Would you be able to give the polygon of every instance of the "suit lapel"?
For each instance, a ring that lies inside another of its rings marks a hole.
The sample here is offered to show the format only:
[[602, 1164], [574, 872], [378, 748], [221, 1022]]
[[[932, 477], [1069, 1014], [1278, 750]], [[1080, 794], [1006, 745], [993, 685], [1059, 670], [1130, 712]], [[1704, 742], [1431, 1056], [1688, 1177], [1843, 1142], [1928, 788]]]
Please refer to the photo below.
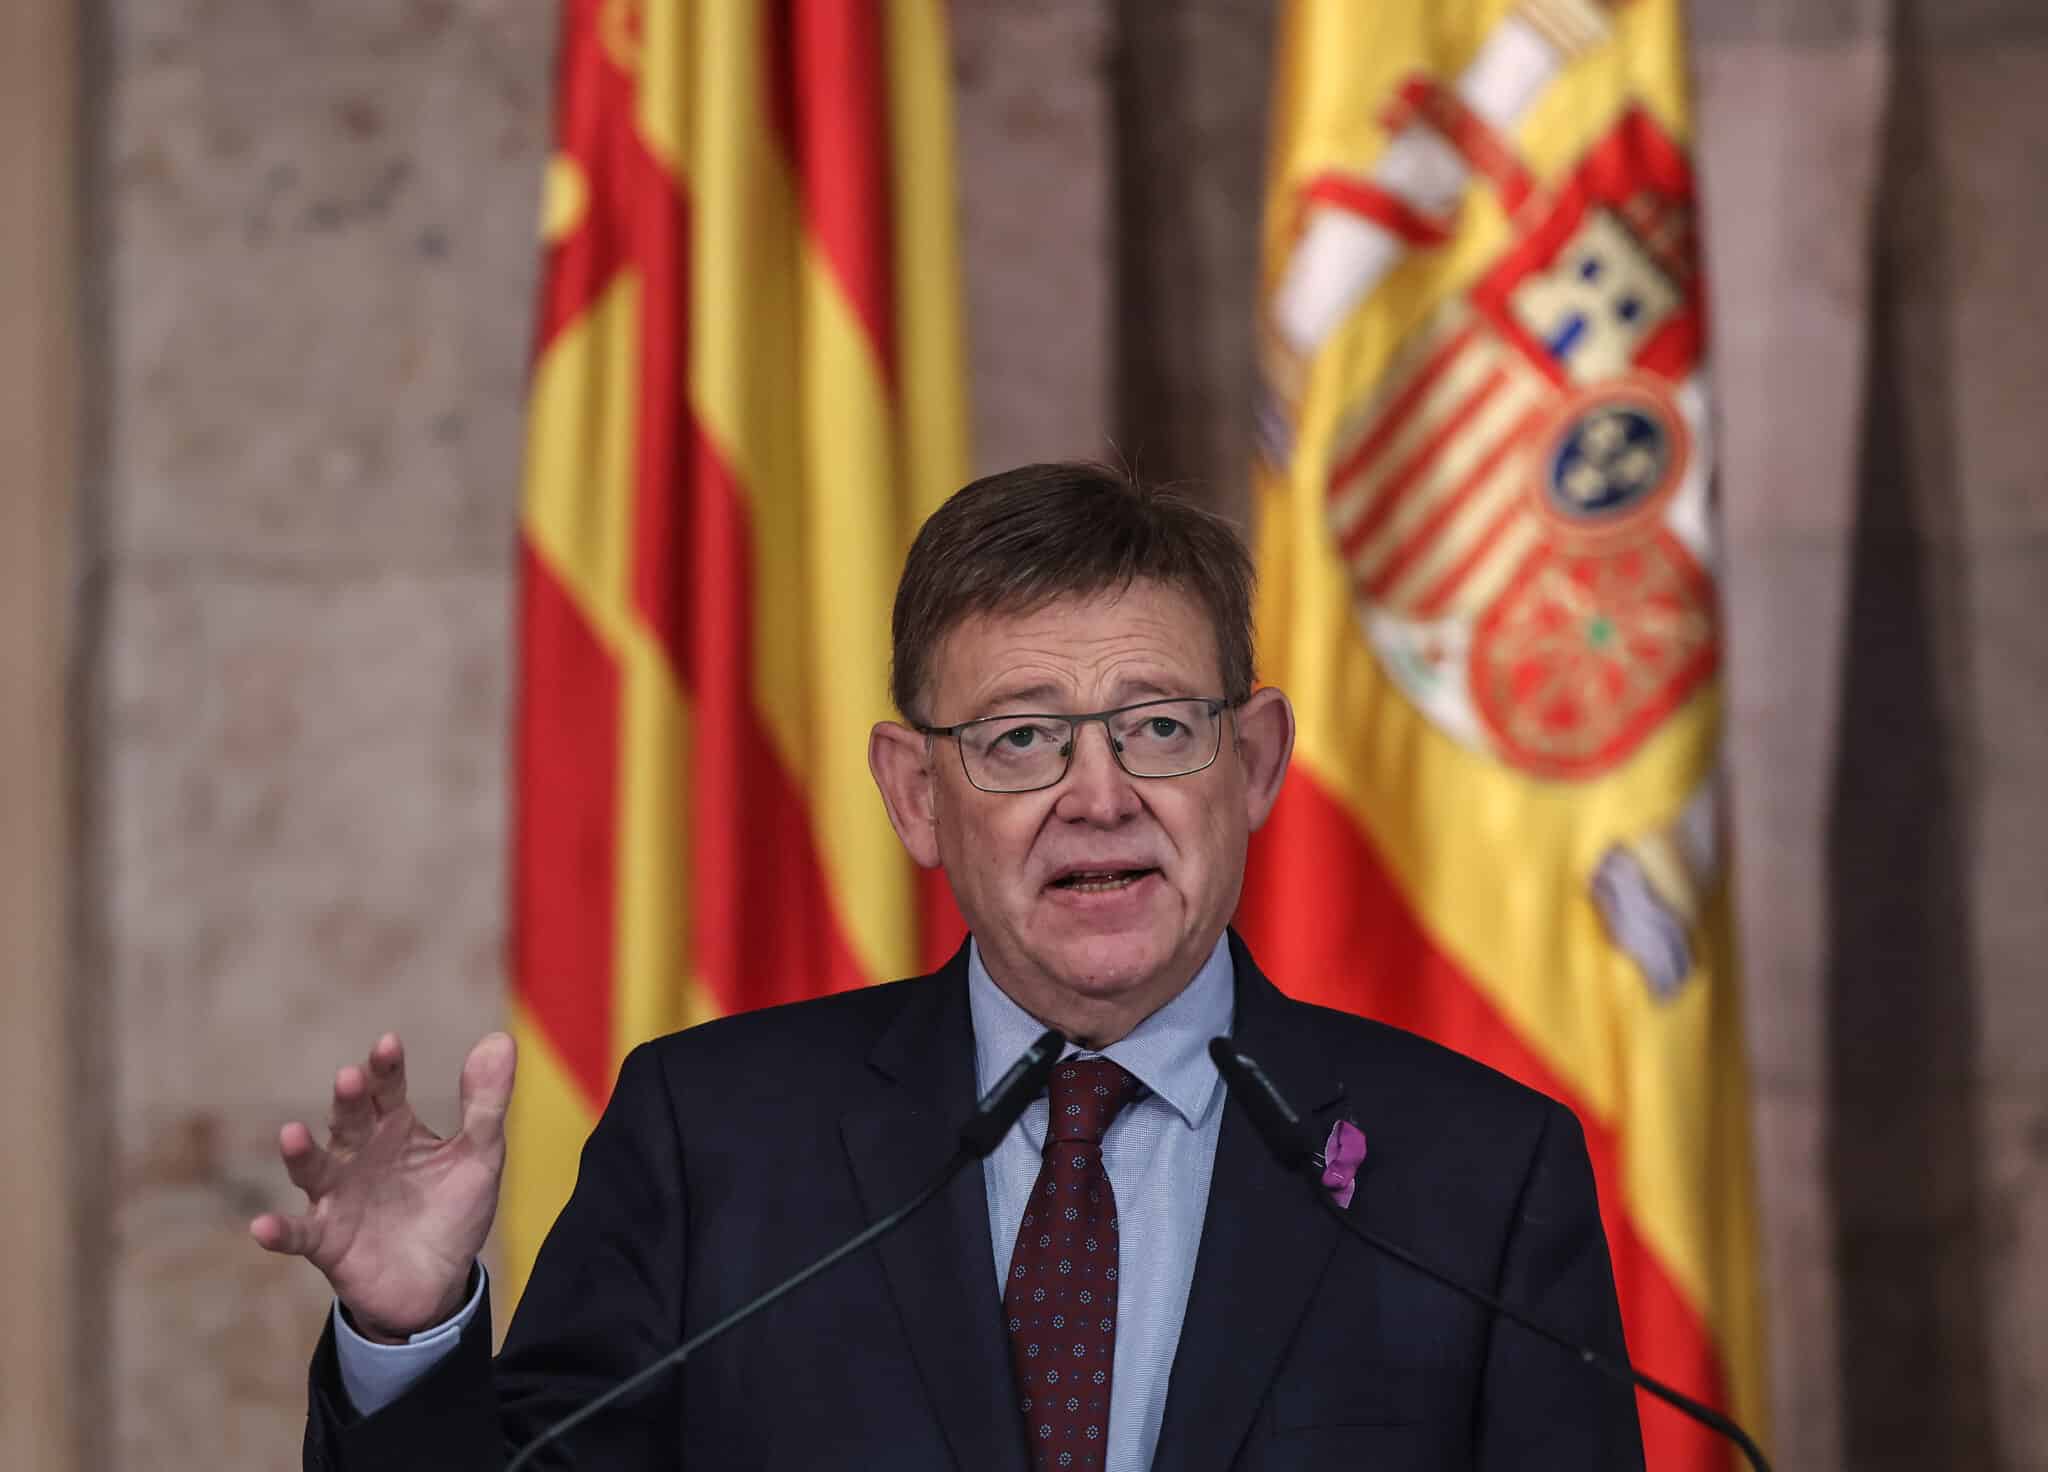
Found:
[[[1198, 1256], [1171, 1378], [1155, 1465], [1202, 1472], [1230, 1466], [1332, 1255], [1340, 1230], [1315, 1201], [1307, 1184], [1279, 1167], [1235, 1101], [1225, 1106]], [[1233, 1037], [1242, 1050], [1259, 1062], [1287, 1098], [1321, 1127], [1327, 1127], [1344, 1093], [1313, 1038], [1292, 1015], [1296, 1007], [1267, 982], [1234, 932], [1231, 937], [1237, 989]]]
[[[1002, 1325], [982, 1170], [972, 1163], [935, 1199], [876, 1246], [901, 1316], [912, 1354], [958, 1467], [967, 1471], [1025, 1472], [1021, 1419]], [[960, 1124], [975, 1098], [974, 1049], [967, 1007], [964, 947], [904, 1011], [871, 1055], [870, 1064], [895, 1085], [882, 1105], [846, 1118], [841, 1133], [869, 1221], [896, 1208], [925, 1186], [955, 1150]]]

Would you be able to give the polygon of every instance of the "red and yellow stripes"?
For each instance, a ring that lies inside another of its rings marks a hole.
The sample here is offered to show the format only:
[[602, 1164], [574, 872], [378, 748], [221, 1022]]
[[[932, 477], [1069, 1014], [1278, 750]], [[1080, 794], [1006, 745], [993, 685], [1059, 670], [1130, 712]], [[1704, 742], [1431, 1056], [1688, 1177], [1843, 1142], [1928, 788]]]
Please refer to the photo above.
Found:
[[[1688, 130], [1677, 0], [1414, 0], [1375, 6], [1293, 0], [1279, 53], [1267, 222], [1267, 335], [1292, 447], [1258, 482], [1261, 674], [1293, 697], [1300, 723], [1296, 763], [1271, 824], [1256, 839], [1239, 921], [1270, 971], [1305, 999], [1365, 1012], [1442, 1039], [1567, 1102], [1586, 1125], [1633, 1355], [1645, 1369], [1760, 1428], [1764, 1391], [1745, 1080], [1725, 872], [1685, 873], [1669, 862], [1686, 816], [1710, 810], [1718, 761], [1719, 687], [1709, 678], [1643, 728], [1649, 733], [1607, 768], [1566, 781], [1534, 770], [1487, 731], [1485, 708], [1457, 687], [1514, 572], [1559, 534], [1539, 498], [1542, 447], [1581, 406], [1649, 375], [1703, 381], [1703, 363], [1679, 364], [1650, 336], [1624, 373], [1595, 372], [1568, 355], [1583, 333], [1530, 338], [1551, 297], [1483, 288], [1520, 264], [1597, 276], [1617, 259], [1533, 261], [1575, 174], [1606, 140], [1653, 127], [1683, 144]], [[1657, 882], [1637, 891], [1650, 904], [1691, 886], [1672, 921], [1689, 942], [1686, 974], [1656, 983], [1599, 909], [1593, 877], [1623, 849]], [[1654, 1402], [1643, 1402], [1650, 1466], [1665, 1469], [1732, 1466], [1726, 1445]], [[1685, 329], [1695, 274], [1669, 287], [1673, 333]], [[1704, 502], [1703, 478], [1667, 503]], [[1641, 199], [1669, 199], [1651, 170]], [[1707, 521], [1668, 517], [1673, 537]], [[1557, 360], [1517, 357], [1556, 341]]]
[[566, 0], [526, 473], [512, 921], [513, 1020], [522, 1052], [503, 1211], [503, 1260], [515, 1291], [573, 1180], [575, 1156], [625, 1051], [641, 1039], [722, 1012], [796, 999], [911, 972], [958, 940], [949, 897], [901, 855], [864, 768], [865, 729], [886, 715], [888, 603], [915, 526], [964, 478], [966, 459], [945, 42], [939, 0]]

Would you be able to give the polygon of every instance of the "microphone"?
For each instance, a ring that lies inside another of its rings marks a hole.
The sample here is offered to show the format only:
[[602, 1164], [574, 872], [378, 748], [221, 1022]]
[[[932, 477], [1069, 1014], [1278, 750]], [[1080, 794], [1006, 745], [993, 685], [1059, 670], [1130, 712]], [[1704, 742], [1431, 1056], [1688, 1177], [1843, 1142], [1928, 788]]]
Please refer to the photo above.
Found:
[[1314, 1149], [1298, 1114], [1255, 1061], [1235, 1050], [1225, 1038], [1217, 1037], [1209, 1045], [1209, 1052], [1224, 1080], [1228, 1093], [1245, 1111], [1272, 1154], [1289, 1172], [1303, 1170], [1314, 1160]]
[[1338, 1207], [1322, 1184], [1318, 1170], [1320, 1163], [1299, 1115], [1255, 1061], [1235, 1048], [1227, 1038], [1213, 1038], [1208, 1048], [1231, 1097], [1244, 1109], [1263, 1141], [1285, 1169], [1306, 1176], [1319, 1203], [1352, 1237], [1576, 1357], [1580, 1362], [1617, 1381], [1640, 1388], [1732, 1441], [1742, 1452], [1756, 1472], [1771, 1472], [1769, 1464], [1750, 1436], [1729, 1417], [1642, 1372], [1541, 1325], [1491, 1295], [1465, 1283], [1366, 1228]]
[[983, 1159], [992, 1153], [1031, 1102], [1047, 1087], [1054, 1068], [1065, 1049], [1067, 1040], [1056, 1030], [1047, 1030], [1022, 1054], [977, 1103], [960, 1133], [961, 1145], [975, 1159]]
[[908, 1201], [862, 1231], [547, 1428], [518, 1451], [505, 1472], [518, 1472], [542, 1449], [611, 1404], [623, 1398], [856, 1251], [887, 1235], [943, 1190], [965, 1166], [990, 1154], [1035, 1097], [1044, 1091], [1067, 1042], [1058, 1031], [1048, 1030], [1032, 1043], [976, 1105], [961, 1129], [957, 1149], [935, 1176]]

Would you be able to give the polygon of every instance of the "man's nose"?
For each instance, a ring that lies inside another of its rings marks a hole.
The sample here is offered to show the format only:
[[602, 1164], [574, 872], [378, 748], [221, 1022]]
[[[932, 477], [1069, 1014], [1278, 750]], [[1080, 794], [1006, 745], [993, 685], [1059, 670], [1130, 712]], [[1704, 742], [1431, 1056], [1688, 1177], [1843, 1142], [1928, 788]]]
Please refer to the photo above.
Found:
[[1131, 816], [1139, 807], [1134, 781], [1119, 764], [1106, 723], [1095, 721], [1080, 725], [1073, 734], [1075, 746], [1066, 775], [1061, 785], [1056, 810], [1064, 818], [1099, 823], [1114, 823]]

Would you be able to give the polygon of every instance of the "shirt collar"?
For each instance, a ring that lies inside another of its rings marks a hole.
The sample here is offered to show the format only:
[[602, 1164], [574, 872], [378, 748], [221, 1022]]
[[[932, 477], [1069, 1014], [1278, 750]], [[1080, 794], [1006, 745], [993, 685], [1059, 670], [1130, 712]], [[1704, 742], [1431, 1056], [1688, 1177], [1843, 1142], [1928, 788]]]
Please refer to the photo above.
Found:
[[[1176, 996], [1099, 1054], [1118, 1063], [1179, 1114], [1191, 1129], [1198, 1126], [1221, 1092], [1221, 1079], [1206, 1049], [1211, 1038], [1230, 1034], [1234, 1015], [1234, 969], [1225, 935], [1220, 939], [1193, 979]], [[968, 962], [969, 1007], [975, 1040], [978, 1089], [985, 1093], [1045, 1028], [1018, 1004], [989, 976], [977, 943], [971, 941]], [[1086, 1052], [1070, 1042], [1065, 1055]]]

